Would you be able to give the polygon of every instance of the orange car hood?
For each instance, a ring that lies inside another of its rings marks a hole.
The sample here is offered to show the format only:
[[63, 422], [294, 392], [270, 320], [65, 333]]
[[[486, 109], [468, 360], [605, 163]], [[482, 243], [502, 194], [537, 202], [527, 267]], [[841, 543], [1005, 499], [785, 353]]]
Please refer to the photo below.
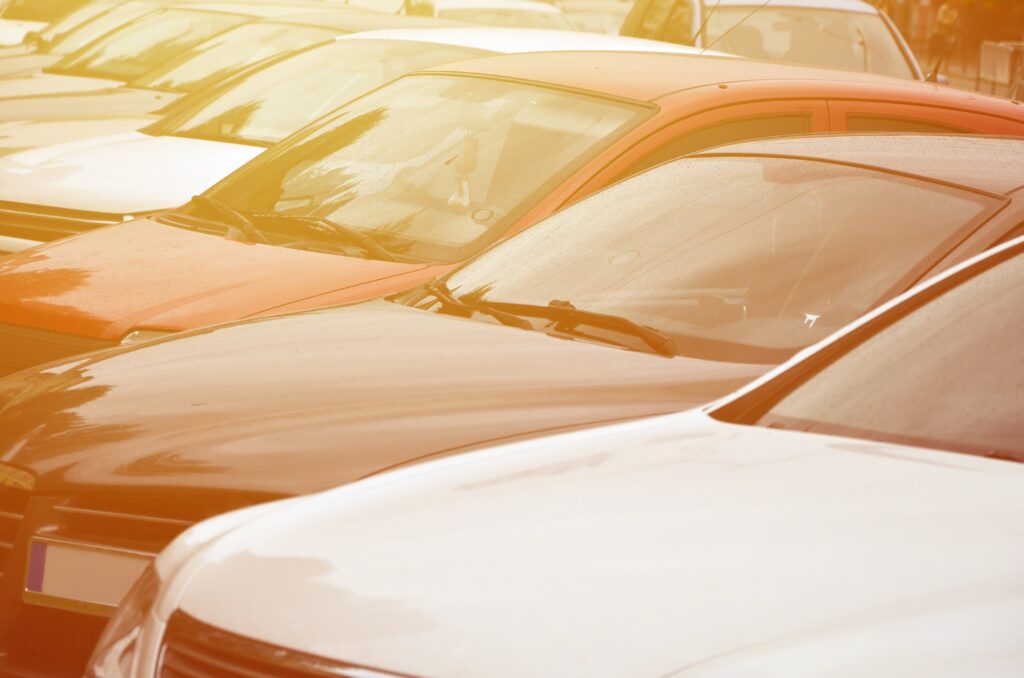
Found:
[[392, 292], [417, 284], [429, 268], [425, 265], [387, 262], [247, 243], [173, 227], [146, 219], [102, 229], [13, 255], [0, 262], [0, 322], [26, 326], [115, 341], [136, 327], [176, 330], [188, 329], [247, 317], [308, 300], [311, 306], [319, 305], [314, 298], [344, 289], [352, 293], [329, 297], [324, 304], [361, 300], [381, 294], [379, 285], [363, 294], [361, 287], [386, 279], [396, 279]]

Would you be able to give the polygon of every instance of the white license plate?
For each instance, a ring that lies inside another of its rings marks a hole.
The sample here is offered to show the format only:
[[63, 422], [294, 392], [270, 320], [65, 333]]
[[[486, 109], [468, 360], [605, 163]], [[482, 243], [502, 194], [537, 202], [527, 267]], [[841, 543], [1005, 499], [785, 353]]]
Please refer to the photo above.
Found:
[[30, 541], [23, 600], [28, 603], [109, 616], [153, 558], [147, 554], [130, 551], [88, 546], [55, 540], [35, 538]]

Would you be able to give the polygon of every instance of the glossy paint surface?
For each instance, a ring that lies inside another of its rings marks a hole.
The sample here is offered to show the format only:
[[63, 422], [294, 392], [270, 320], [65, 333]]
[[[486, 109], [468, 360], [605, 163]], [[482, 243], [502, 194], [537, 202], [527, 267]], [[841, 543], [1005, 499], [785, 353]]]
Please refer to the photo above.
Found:
[[492, 442], [587, 424], [673, 411], [720, 396], [764, 372], [768, 367], [662, 357], [559, 339], [485, 322], [464, 320], [381, 301], [217, 328], [6, 378], [0, 398], [0, 448], [8, 450], [2, 461], [33, 471], [38, 493], [160, 488], [179, 494], [206, 487], [279, 496], [325, 489], [413, 459], [458, 451]]
[[[1024, 609], [1019, 583], [1024, 550], [1014, 518], [1024, 509], [1024, 467], [1008, 463], [908, 447], [724, 424], [694, 412], [484, 451], [410, 469], [297, 502], [225, 535], [192, 558], [187, 586], [176, 588], [159, 613], [178, 608], [197, 619], [247, 637], [337, 660], [416, 675], [771, 676], [1014, 676], [1024, 658], [1019, 625]], [[251, 613], [252, 591], [268, 614]]]
[[93, 137], [107, 137], [137, 130], [150, 124], [157, 119], [156, 116], [141, 117], [119, 116], [103, 116], [71, 120], [48, 120], [0, 122], [0, 155], [7, 155], [37, 147], [67, 143]]
[[[125, 214], [168, 209], [184, 203], [263, 151], [263, 147], [167, 136], [156, 137], [139, 132], [127, 132], [113, 136], [88, 138], [34, 149], [0, 159], [0, 200], [108, 213]], [[114, 194], [109, 193], [110, 186], [119, 186], [125, 189]]]

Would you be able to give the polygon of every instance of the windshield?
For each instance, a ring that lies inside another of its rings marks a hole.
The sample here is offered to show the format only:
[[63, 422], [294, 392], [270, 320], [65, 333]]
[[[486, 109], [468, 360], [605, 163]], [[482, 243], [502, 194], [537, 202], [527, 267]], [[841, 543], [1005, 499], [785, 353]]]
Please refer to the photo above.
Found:
[[1024, 302], [1024, 256], [1018, 255], [983, 272], [938, 297], [867, 339], [806, 379], [772, 407], [759, 424], [824, 433], [852, 436], [1024, 461], [1024, 418], [1022, 414], [1024, 387], [1024, 315], [1020, 311]]
[[481, 7], [475, 8], [444, 9], [437, 12], [438, 17], [443, 19], [464, 21], [473, 23], [506, 27], [537, 28], [548, 29], [576, 30], [574, 26], [559, 12], [535, 11]]
[[50, 72], [126, 81], [132, 80], [181, 53], [194, 45], [245, 21], [246, 17], [232, 14], [171, 9], [146, 15], [67, 56], [47, 71]]
[[343, 40], [314, 48], [233, 80], [207, 95], [188, 97], [173, 104], [163, 119], [144, 131], [154, 135], [171, 135], [269, 146], [363, 94], [407, 73], [439, 64], [471, 58], [488, 53], [468, 48], [408, 41], [362, 40]]
[[153, 12], [158, 4], [154, 2], [143, 1], [121, 4], [93, 17], [71, 29], [57, 34], [47, 49], [54, 54], [67, 55], [77, 51], [112, 32], [149, 13]]
[[420, 75], [403, 78], [354, 102], [333, 119], [279, 147], [213, 189], [209, 195], [241, 212], [304, 215], [327, 219], [369, 235], [398, 256], [411, 260], [443, 263], [464, 260], [501, 236], [516, 219], [614, 138], [636, 123], [646, 109], [543, 87], [472, 77]]
[[47, 44], [75, 29], [94, 18], [107, 11], [116, 4], [117, 0], [96, 0], [81, 7], [52, 23], [40, 32], [41, 42]]
[[780, 7], [750, 6], [720, 7], [712, 12], [707, 20], [707, 44], [718, 50], [756, 59], [786, 62], [913, 79], [914, 74], [895, 38], [880, 16], [874, 14], [832, 10]]
[[6, 19], [49, 23], [74, 10], [86, 2], [86, 0], [9, 0], [3, 9], [2, 16]]
[[951, 236], [976, 225], [980, 216], [994, 207], [994, 201], [967, 192], [869, 170], [794, 159], [708, 157], [676, 161], [617, 184], [545, 220], [458, 270], [446, 281], [453, 294], [492, 303], [503, 302], [546, 306], [558, 299], [585, 310], [623, 317], [676, 338], [680, 352], [708, 359], [739, 362], [778, 362], [863, 314], [895, 290], [904, 288]]
[[330, 29], [286, 24], [256, 23], [236, 27], [194, 47], [170, 62], [148, 72], [130, 84], [137, 87], [188, 92], [196, 91], [247, 66], [295, 49], [331, 39], [337, 32]]

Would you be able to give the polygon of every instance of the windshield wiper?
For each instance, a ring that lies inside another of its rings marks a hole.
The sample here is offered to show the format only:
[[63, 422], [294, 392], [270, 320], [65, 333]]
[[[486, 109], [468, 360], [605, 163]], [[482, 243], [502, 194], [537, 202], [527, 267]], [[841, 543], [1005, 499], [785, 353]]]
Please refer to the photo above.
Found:
[[456, 298], [452, 292], [442, 280], [436, 280], [423, 284], [422, 288], [438, 300], [443, 307], [465, 311], [471, 313], [478, 312], [490, 315], [503, 324], [521, 329], [535, 329], [530, 322], [511, 314], [500, 311], [481, 301], [468, 301], [466, 297]]
[[205, 195], [196, 195], [190, 201], [197, 206], [215, 211], [227, 220], [223, 223], [229, 227], [229, 237], [238, 240], [255, 243], [270, 244], [268, 240], [250, 220], [241, 212], [222, 201]]
[[584, 325], [619, 332], [636, 337], [658, 354], [667, 357], [679, 355], [675, 342], [671, 337], [653, 328], [633, 322], [626, 317], [600, 313], [577, 308], [569, 301], [553, 300], [546, 306], [506, 302], [487, 302], [488, 307], [520, 317], [535, 317], [550, 320], [556, 323], [554, 330], [568, 334], [578, 334], [577, 326]]
[[271, 220], [288, 221], [305, 224], [312, 227], [315, 231], [331, 235], [343, 240], [353, 242], [365, 251], [377, 258], [388, 261], [395, 261], [395, 256], [382, 245], [359, 229], [336, 222], [326, 217], [310, 215], [304, 215], [277, 213], [253, 214], [255, 218]]

